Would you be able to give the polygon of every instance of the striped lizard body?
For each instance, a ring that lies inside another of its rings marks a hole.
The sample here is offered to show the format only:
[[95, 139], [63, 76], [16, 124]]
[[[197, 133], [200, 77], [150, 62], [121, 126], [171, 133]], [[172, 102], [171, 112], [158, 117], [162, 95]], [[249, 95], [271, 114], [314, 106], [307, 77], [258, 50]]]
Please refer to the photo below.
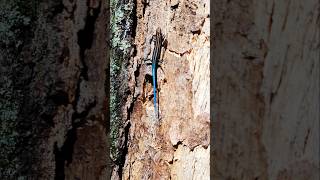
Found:
[[152, 74], [153, 86], [154, 102], [154, 106], [155, 116], [158, 120], [159, 117], [159, 114], [157, 106], [157, 69], [157, 64], [159, 59], [160, 59], [162, 43], [163, 41], [163, 37], [161, 31], [162, 30], [158, 27], [156, 31], [156, 35], [154, 37], [154, 48], [151, 61], [152, 61]]

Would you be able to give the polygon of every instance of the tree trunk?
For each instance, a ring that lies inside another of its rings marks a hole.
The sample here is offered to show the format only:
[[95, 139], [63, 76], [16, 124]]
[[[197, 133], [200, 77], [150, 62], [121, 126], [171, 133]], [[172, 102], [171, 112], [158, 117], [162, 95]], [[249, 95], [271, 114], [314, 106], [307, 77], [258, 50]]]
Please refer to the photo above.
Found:
[[213, 65], [212, 94], [212, 118], [213, 122], [212, 139], [215, 150], [212, 154], [213, 165], [211, 171], [214, 179], [319, 179], [319, 57], [319, 2], [312, 0], [303, 1], [295, 0], [271, 1], [219, 1], [213, 0], [213, 13], [212, 34], [213, 38], [212, 61]]
[[[1, 77], [8, 76], [4, 81], [12, 90], [13, 94], [8, 97], [9, 101], [15, 100], [14, 108], [9, 109], [13, 113], [17, 112], [15, 116], [1, 116], [3, 130], [14, 131], [13, 149], [7, 156], [9, 163], [5, 164], [1, 163], [1, 179], [107, 179], [110, 175], [107, 169], [109, 165], [109, 148], [107, 134], [108, 113], [107, 91], [105, 84], [109, 78], [108, 70], [107, 41], [107, 5], [105, 1], [31, 1], [30, 4], [21, 0], [19, 2], [9, 1], [6, 4], [19, 13], [10, 13], [4, 23], [17, 23], [20, 18], [24, 25], [30, 23], [25, 29], [21, 29], [21, 34], [15, 34], [17, 39], [8, 39], [8, 43], [1, 43], [8, 49], [1, 49], [12, 54], [1, 53], [2, 57], [0, 62], [13, 70], [5, 73], [2, 68]], [[3, 128], [9, 117], [14, 117], [15, 125], [9, 128]], [[8, 135], [0, 137], [3, 139], [12, 137]], [[24, 14], [24, 12], [33, 12], [36, 14]], [[14, 24], [10, 29], [17, 28]]]
[[[126, 115], [124, 119], [126, 127], [122, 137], [125, 143], [124, 154], [122, 154], [122, 161], [114, 169], [112, 179], [209, 179], [210, 147], [209, 143], [210, 135], [209, 127], [210, 123], [209, 83], [210, 73], [209, 68], [210, 36], [209, 1], [196, 1], [147, 1], [138, 1], [133, 6], [133, 25], [132, 44], [134, 44], [131, 56], [124, 66], [127, 73], [127, 79], [121, 81], [128, 82], [128, 88], [125, 106]], [[151, 59], [153, 45], [150, 45], [150, 40], [155, 33], [157, 27], [161, 28], [162, 33], [166, 36], [167, 43], [162, 50], [161, 58], [163, 62], [157, 70], [157, 95], [160, 119], [156, 119], [154, 111], [151, 67], [145, 63], [143, 59]]]

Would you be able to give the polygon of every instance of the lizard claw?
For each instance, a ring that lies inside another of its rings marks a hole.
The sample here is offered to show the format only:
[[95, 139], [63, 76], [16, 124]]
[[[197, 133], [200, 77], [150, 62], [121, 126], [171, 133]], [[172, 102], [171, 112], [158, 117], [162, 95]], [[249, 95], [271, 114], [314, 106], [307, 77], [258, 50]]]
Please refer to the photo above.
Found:
[[144, 59], [144, 61], [147, 65], [151, 65], [152, 63], [153, 62], [149, 59]]
[[158, 60], [158, 64], [161, 65], [163, 64], [164, 60]]

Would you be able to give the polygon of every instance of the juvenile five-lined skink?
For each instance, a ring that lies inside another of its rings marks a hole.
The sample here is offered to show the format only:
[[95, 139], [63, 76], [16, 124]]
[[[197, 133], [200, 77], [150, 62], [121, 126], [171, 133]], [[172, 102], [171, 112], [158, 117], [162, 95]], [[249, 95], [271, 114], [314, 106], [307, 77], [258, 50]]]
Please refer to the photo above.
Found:
[[156, 31], [156, 34], [153, 39], [155, 44], [154, 43], [154, 48], [151, 61], [152, 61], [152, 74], [153, 86], [154, 102], [154, 106], [155, 116], [158, 120], [159, 118], [159, 114], [157, 106], [157, 70], [158, 62], [160, 58], [161, 53], [161, 49], [163, 40], [163, 36], [161, 32], [161, 29], [158, 27]]

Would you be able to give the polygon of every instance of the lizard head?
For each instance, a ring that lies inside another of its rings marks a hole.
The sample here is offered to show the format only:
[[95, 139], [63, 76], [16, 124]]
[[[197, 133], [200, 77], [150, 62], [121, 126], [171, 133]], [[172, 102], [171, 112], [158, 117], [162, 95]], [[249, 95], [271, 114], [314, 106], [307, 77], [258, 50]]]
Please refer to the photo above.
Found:
[[161, 34], [161, 28], [159, 26], [156, 30], [156, 34]]

